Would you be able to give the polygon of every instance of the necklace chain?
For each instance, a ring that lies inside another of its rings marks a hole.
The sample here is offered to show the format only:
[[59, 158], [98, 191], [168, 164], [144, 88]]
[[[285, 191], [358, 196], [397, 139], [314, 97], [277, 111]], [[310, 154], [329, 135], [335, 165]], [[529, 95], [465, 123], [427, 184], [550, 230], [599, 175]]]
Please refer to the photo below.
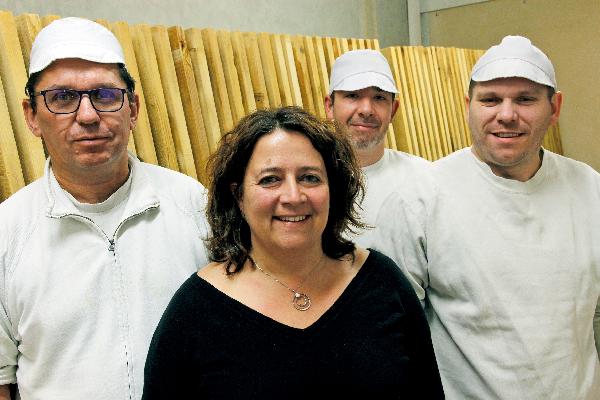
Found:
[[259, 266], [257, 262], [253, 258], [249, 256], [252, 263], [259, 271], [273, 280], [288, 290], [293, 293], [292, 306], [297, 310], [301, 311], [305, 311], [309, 309], [311, 305], [311, 301], [310, 297], [306, 294], [299, 291], [298, 290], [321, 264], [322, 258], [316, 266], [309, 272], [295, 289], [292, 288]]

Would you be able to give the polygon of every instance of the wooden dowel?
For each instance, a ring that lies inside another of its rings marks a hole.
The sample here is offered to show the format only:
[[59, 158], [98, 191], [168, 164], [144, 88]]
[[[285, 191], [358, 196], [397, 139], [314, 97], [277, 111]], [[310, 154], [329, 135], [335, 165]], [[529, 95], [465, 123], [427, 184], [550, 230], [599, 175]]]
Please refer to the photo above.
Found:
[[6, 99], [6, 104], [19, 154], [24, 179], [27, 184], [42, 176], [45, 162], [45, 156], [41, 140], [32, 134], [26, 124], [23, 114], [22, 101], [25, 97], [24, 90], [28, 78], [26, 71], [14, 17], [10, 12], [0, 11], [0, 71], [4, 88], [4, 95]]

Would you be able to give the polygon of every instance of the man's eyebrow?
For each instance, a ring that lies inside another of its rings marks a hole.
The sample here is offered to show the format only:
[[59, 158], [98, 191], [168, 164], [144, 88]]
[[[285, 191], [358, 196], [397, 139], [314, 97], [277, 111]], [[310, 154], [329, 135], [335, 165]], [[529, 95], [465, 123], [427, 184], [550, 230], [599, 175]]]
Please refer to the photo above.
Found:
[[118, 85], [113, 82], [103, 82], [105, 83], [100, 83], [89, 89], [77, 89], [72, 86], [73, 85], [55, 84], [51, 85], [41, 90], [55, 90], [60, 89], [81, 90], [91, 90], [99, 88], [116, 88], [120, 86]]
[[[515, 97], [524, 95], [529, 96], [536, 96], [541, 94], [544, 92], [544, 88], [531, 87], [531, 88], [524, 89], [517, 92]], [[486, 89], [476, 93], [476, 97], [502, 97], [497, 90], [491, 89]]]
[[379, 93], [383, 93], [392, 95], [394, 93], [390, 92], [389, 92], [378, 87], [374, 86], [375, 91]]
[[476, 93], [475, 97], [498, 97], [498, 95], [495, 91], [491, 90], [486, 90], [488, 91], [484, 91], [478, 92]]

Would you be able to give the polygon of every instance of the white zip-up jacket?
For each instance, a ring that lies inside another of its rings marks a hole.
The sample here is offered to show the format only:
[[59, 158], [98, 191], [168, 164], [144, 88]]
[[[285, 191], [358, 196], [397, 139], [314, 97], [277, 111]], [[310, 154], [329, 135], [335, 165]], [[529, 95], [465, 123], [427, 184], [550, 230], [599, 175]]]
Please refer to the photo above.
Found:
[[27, 186], [0, 204], [0, 384], [18, 383], [21, 399], [64, 400], [129, 400], [141, 398], [145, 358], [153, 332], [168, 302], [184, 280], [207, 263], [206, 251], [202, 240], [207, 234], [204, 212], [206, 194], [203, 186], [190, 177], [164, 168], [144, 163], [130, 156], [132, 175], [131, 189], [123, 217], [113, 237], [108, 237], [88, 218], [78, 215], [76, 208], [55, 203], [50, 186], [50, 167], [47, 161], [45, 176]]

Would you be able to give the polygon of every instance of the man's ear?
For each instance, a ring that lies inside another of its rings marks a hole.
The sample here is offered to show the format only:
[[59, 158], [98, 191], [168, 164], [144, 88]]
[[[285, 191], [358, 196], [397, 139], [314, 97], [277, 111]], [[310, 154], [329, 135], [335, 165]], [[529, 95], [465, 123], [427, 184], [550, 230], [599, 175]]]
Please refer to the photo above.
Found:
[[563, 96], [562, 92], [558, 91], [553, 94], [551, 101], [552, 113], [551, 119], [551, 123], [552, 125], [556, 123], [558, 121], [562, 105], [563, 100]]
[[324, 101], [324, 106], [327, 118], [331, 120], [335, 119], [334, 118], [333, 113], [333, 105], [334, 103], [332, 97], [336, 94], [334, 93], [331, 94], [333, 95], [329, 95], [325, 96]]
[[133, 101], [129, 101], [130, 113], [130, 129], [132, 130], [135, 128], [139, 114], [140, 104], [139, 96], [137, 93], [133, 93], [134, 98]]
[[37, 112], [33, 109], [29, 99], [22, 99], [22, 106], [25, 120], [31, 132], [37, 137], [41, 137], [41, 131], [37, 119]]
[[396, 98], [393, 102], [392, 106], [391, 119], [393, 119], [399, 107], [399, 100], [397, 99]]
[[467, 95], [465, 95], [465, 104], [466, 118], [468, 121], [469, 115], [470, 97]]

